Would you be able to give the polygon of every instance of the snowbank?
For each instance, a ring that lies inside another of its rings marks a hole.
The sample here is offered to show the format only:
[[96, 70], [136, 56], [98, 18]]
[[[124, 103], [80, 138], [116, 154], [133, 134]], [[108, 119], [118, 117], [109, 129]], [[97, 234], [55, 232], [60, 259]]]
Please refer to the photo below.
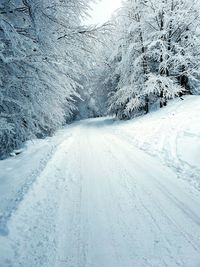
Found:
[[167, 107], [149, 114], [143, 117], [140, 117], [127, 122], [116, 122], [115, 133], [118, 135], [123, 135], [123, 137], [141, 149], [152, 155], [160, 158], [167, 165], [174, 168], [178, 174], [179, 177], [188, 180], [200, 190], [200, 96], [188, 96], [183, 99], [185, 100], [178, 99], [171, 101]]
[[54, 137], [43, 140], [35, 140], [27, 142], [25, 150], [20, 154], [14, 157], [4, 160], [0, 161], [0, 235], [7, 235], [7, 222], [12, 214], [12, 212], [16, 209], [35, 180], [45, 168], [48, 162], [56, 150], [59, 145], [62, 141], [70, 136], [70, 131], [61, 130], [57, 132], [57, 133]]

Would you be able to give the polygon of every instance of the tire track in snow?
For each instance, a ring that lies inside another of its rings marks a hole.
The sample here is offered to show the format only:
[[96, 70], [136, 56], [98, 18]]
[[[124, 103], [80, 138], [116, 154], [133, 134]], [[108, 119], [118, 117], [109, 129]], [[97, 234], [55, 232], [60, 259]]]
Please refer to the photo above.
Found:
[[56, 230], [56, 219], [61, 199], [60, 198], [60, 192], [67, 189], [63, 185], [65, 180], [63, 166], [61, 166], [65, 160], [63, 155], [66, 155], [67, 151], [73, 140], [73, 139], [68, 140], [59, 145], [60, 149], [56, 151], [56, 152], [48, 163], [45, 169], [24, 199], [20, 204], [17, 211], [13, 215], [8, 225], [10, 232], [8, 238], [0, 238], [1, 249], [4, 249], [1, 245], [5, 246], [5, 258], [3, 263], [0, 262], [0, 266], [25, 267], [43, 267], [41, 266], [52, 267], [56, 253], [56, 236], [53, 234]]
[[[173, 183], [173, 178], [167, 177], [173, 173], [157, 161], [139, 150], [131, 148], [128, 143], [117, 137], [103, 123], [92, 121], [84, 121], [77, 127], [71, 139], [64, 142], [48, 164], [46, 169], [37, 180], [32, 189], [22, 202], [9, 223], [10, 235], [0, 239], [1, 248], [5, 250], [5, 259], [0, 259], [0, 266], [7, 267], [114, 267], [141, 267], [186, 266], [197, 267], [200, 262], [200, 231], [198, 221], [193, 220], [192, 214], [198, 217], [195, 210], [200, 201], [200, 197], [191, 197], [190, 201], [186, 190], [179, 181]], [[190, 211], [183, 212], [185, 203]]]
[[[158, 190], [162, 192], [162, 196], [165, 196], [171, 202], [180, 210], [184, 213], [185, 217], [187, 217], [187, 220], [193, 220], [193, 223], [197, 224], [198, 227], [196, 227], [197, 231], [198, 234], [199, 232], [199, 216], [195, 213], [189, 208], [188, 208], [186, 204], [184, 204], [171, 194], [163, 184], [159, 183], [157, 178], [153, 175], [149, 174], [149, 175], [151, 186], [154, 185], [153, 189], [157, 188]], [[186, 231], [186, 233], [182, 232], [183, 235], [186, 239], [194, 248], [196, 250], [200, 252], [200, 238], [196, 237], [196, 233], [197, 232], [193, 231], [193, 235], [197, 238], [193, 238], [190, 241], [191, 237]], [[127, 151], [125, 151], [124, 155], [126, 159], [126, 161], [131, 163], [139, 168], [142, 169], [141, 163], [136, 161], [128, 154], [126, 155]], [[172, 222], [176, 225], [177, 230], [181, 232], [182, 225], [182, 221], [177, 225], [166, 213], [166, 217]], [[149, 190], [145, 187], [147, 187], [149, 183], [144, 184], [144, 182], [138, 182], [138, 186], [140, 183], [142, 187], [146, 192], [148, 194]], [[106, 137], [109, 139], [109, 143], [110, 145], [111, 141], [112, 138], [112, 143], [115, 143], [115, 138], [119, 139], [119, 136], [118, 138], [114, 136], [111, 135]], [[126, 147], [124, 143], [123, 147], [121, 143], [123, 141], [121, 140], [120, 142], [116, 142], [121, 148], [121, 150]], [[148, 195], [151, 196], [151, 198], [156, 204], [156, 200], [155, 195], [153, 195], [153, 199], [151, 194]], [[160, 208], [161, 212], [162, 214], [164, 210], [164, 207]], [[147, 166], [147, 169], [150, 169], [150, 166]], [[165, 179], [168, 179], [167, 175]], [[142, 152], [137, 151], [140, 153]], [[137, 147], [136, 150], [138, 150]], [[122, 152], [121, 155], [123, 154]], [[149, 157], [148, 155], [147, 158]], [[183, 208], [185, 207], [186, 209]]]

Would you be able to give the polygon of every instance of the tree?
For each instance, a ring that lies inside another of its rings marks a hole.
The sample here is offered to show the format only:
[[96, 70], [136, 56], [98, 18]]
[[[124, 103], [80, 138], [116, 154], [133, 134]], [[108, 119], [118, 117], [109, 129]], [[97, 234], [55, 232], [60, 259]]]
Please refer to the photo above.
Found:
[[120, 61], [117, 68], [120, 77], [116, 92], [112, 96], [110, 100], [110, 112], [115, 114], [121, 119], [126, 118], [130, 118], [136, 111], [148, 113], [149, 107], [149, 99], [147, 93], [145, 92], [146, 88], [145, 82], [146, 82], [149, 70], [148, 71], [148, 66], [146, 52], [146, 44], [145, 37], [146, 30], [144, 26], [145, 7], [143, 1], [129, 0], [124, 5], [120, 13], [119, 14], [120, 18], [117, 23], [120, 23], [120, 32], [118, 35], [116, 55], [119, 54]]
[[89, 1], [80, 0], [72, 1], [62, 0], [44, 1], [16, 0], [8, 1], [1, 1], [0, 8], [1, 17], [0, 20], [0, 61], [1, 71], [0, 78], [1, 82], [0, 101], [0, 140], [1, 146], [0, 157], [3, 157], [16, 148], [21, 147], [26, 140], [36, 137], [43, 137], [50, 135], [72, 117], [76, 108], [75, 99], [77, 97], [78, 77], [82, 71], [83, 62], [85, 61], [85, 56], [88, 42], [87, 29], [80, 27], [81, 17], [85, 15], [89, 7]]
[[190, 92], [189, 83], [189, 78], [194, 79], [194, 75], [200, 71], [196, 64], [199, 59], [199, 37], [197, 31], [199, 27], [199, 16], [196, 10], [197, 7], [195, 1], [166, 0], [164, 1], [148, 1], [147, 5], [148, 5], [150, 17], [149, 15], [146, 25], [147, 23], [148, 57], [149, 57], [151, 72], [148, 80], [147, 87], [149, 93], [156, 93], [160, 99], [160, 107], [167, 105], [167, 99], [172, 98], [186, 92]]
[[118, 33], [116, 49], [115, 55], [120, 54], [120, 61], [117, 65], [116, 70], [119, 74], [120, 78], [115, 90], [110, 97], [110, 113], [115, 115], [121, 119], [129, 118], [142, 113], [147, 113], [152, 104], [159, 102], [160, 107], [166, 106], [168, 100], [186, 93], [192, 93], [195, 84], [199, 83], [199, 46], [200, 34], [199, 6], [198, 2], [194, 0], [190, 1], [174, 0], [128, 0], [124, 2], [123, 7], [118, 16], [116, 26]]

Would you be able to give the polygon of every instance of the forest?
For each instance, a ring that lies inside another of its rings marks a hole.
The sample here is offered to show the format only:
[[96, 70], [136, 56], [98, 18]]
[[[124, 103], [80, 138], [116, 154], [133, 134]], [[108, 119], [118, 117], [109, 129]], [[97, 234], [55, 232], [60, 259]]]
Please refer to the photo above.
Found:
[[90, 0], [0, 0], [0, 69], [0, 157], [5, 158], [15, 149], [20, 149], [27, 140], [49, 137], [58, 129], [74, 120], [92, 117], [98, 117], [110, 115], [123, 120], [145, 115], [152, 110], [167, 106], [168, 100], [188, 94], [197, 96], [200, 92], [200, 32], [199, 1], [193, 0], [126, 0], [111, 20], [103, 25], [84, 26], [83, 22], [90, 9]]

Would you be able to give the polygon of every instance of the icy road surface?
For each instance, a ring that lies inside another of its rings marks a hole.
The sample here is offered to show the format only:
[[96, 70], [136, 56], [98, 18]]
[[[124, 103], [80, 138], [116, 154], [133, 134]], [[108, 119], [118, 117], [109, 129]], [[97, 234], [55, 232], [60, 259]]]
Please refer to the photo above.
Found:
[[65, 136], [42, 172], [18, 206], [8, 222], [8, 234], [0, 237], [0, 267], [142, 267], [150, 266], [159, 267], [170, 266], [200, 267], [200, 193], [185, 181], [177, 178], [176, 174], [157, 159], [148, 155], [131, 144], [124, 136], [115, 135], [113, 128], [112, 120], [106, 119], [88, 120], [77, 123], [71, 128], [71, 134], [67, 139]]

